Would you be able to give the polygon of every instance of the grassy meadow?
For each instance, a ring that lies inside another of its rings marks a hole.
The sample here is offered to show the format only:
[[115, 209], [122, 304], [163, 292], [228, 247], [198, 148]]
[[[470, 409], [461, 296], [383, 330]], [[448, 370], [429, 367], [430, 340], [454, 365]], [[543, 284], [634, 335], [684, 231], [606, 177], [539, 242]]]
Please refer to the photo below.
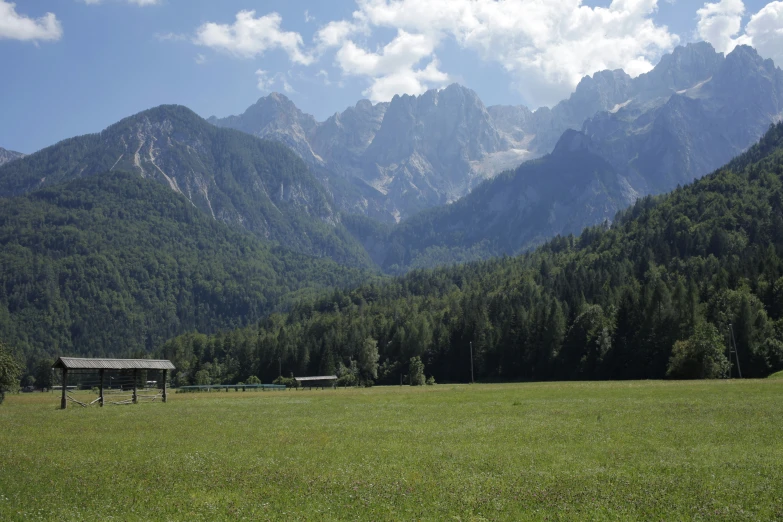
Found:
[[171, 394], [168, 404], [153, 403], [60, 411], [57, 394], [10, 395], [0, 409], [0, 520], [627, 520], [783, 520], [783, 380], [736, 381], [557, 383], [399, 387], [305, 391]]

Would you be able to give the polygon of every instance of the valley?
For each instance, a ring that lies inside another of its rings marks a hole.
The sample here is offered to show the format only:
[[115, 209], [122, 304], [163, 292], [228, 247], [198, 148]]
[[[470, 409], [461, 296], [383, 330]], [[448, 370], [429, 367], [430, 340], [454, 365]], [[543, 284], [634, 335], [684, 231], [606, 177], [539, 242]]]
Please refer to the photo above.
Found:
[[0, 521], [432, 520], [436, 521], [783, 520], [783, 0], [556, 0], [352, 0], [238, 3], [209, 0], [0, 1], [0, 428]]
[[[98, 133], [72, 138], [0, 166], [0, 196], [6, 198], [0, 225], [5, 265], [0, 317], [8, 339], [24, 354], [29, 368], [57, 353], [109, 354], [156, 353], [175, 359], [181, 370], [174, 383], [187, 384], [202, 363], [213, 364], [215, 381], [234, 382], [255, 374], [271, 381], [278, 365], [293, 373], [352, 373], [358, 382], [390, 382], [416, 356], [441, 379], [465, 381], [464, 352], [475, 343], [481, 379], [511, 380], [666, 377], [673, 344], [690, 338], [705, 320], [725, 339], [727, 324], [745, 319], [756, 325], [744, 332], [749, 375], [763, 376], [783, 362], [774, 301], [779, 272], [777, 247], [779, 222], [750, 204], [751, 199], [776, 210], [780, 125], [783, 72], [745, 45], [723, 55], [704, 42], [676, 48], [649, 72], [633, 78], [622, 71], [603, 71], [584, 78], [570, 97], [550, 109], [484, 105], [475, 92], [456, 84], [417, 96], [395, 96], [389, 103], [362, 102], [319, 123], [278, 92], [265, 97], [240, 116], [204, 120], [184, 106], [164, 105], [130, 116]], [[351, 368], [367, 338], [378, 344], [378, 370], [365, 374]], [[698, 202], [719, 196], [736, 224], [720, 223], [713, 208]], [[743, 187], [730, 197], [714, 190], [728, 177]], [[114, 281], [97, 282], [91, 266], [106, 266]], [[148, 222], [156, 205], [179, 209]], [[653, 220], [648, 236], [635, 236], [640, 220]], [[31, 334], [31, 324], [43, 321], [54, 328]], [[635, 317], [623, 334], [619, 313]], [[675, 215], [688, 216], [691, 224], [678, 233], [681, 221]], [[101, 310], [94, 321], [85, 322], [93, 307]], [[185, 249], [171, 251], [166, 236]]]

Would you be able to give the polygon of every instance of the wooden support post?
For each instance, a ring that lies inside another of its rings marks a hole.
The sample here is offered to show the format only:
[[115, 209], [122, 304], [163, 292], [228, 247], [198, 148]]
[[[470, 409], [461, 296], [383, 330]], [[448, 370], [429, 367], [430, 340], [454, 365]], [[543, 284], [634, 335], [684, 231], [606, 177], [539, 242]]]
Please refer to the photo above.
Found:
[[162, 396], [162, 400], [165, 404], [167, 401], [167, 382], [166, 384], [167, 376], [167, 370], [163, 369], [163, 383]]
[[137, 392], [137, 380], [138, 370], [134, 368], [133, 375], [133, 386], [132, 401], [135, 405], [136, 404], [138, 403]]
[[67, 368], [62, 368], [62, 392], [61, 405], [61, 409], [66, 409], [67, 405], [66, 395], [67, 383]]
[[99, 387], [100, 393], [100, 407], [104, 407], [104, 376], [105, 370], [101, 368], [100, 373], [100, 389]]

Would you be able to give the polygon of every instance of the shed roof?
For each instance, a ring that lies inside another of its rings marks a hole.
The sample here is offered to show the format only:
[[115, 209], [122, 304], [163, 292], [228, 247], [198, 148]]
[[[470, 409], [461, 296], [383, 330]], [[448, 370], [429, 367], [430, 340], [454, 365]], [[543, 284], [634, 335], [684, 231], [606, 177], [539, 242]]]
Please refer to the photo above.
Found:
[[136, 359], [87, 358], [61, 357], [53, 364], [53, 368], [82, 369], [97, 369], [120, 370], [133, 369], [156, 370], [174, 370], [175, 366], [168, 360]]
[[328, 376], [322, 376], [300, 377], [295, 377], [295, 380], [300, 381], [305, 381], [328, 380], [337, 380], [337, 376], [335, 375], [330, 375]]

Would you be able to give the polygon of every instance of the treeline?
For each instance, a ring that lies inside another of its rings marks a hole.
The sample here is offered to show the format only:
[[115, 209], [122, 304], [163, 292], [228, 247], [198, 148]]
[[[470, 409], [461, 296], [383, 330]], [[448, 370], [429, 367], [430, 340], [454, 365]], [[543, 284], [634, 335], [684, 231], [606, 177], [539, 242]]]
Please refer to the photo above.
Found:
[[531, 254], [430, 271], [415, 271], [386, 284], [368, 284], [349, 291], [337, 290], [316, 299], [303, 299], [287, 314], [273, 314], [252, 326], [213, 336], [189, 334], [164, 343], [159, 354], [175, 361], [178, 384], [192, 382], [197, 371], [214, 382], [237, 382], [255, 374], [267, 383], [280, 373], [302, 375], [359, 372], [357, 365], [368, 339], [377, 342], [379, 361], [375, 383], [398, 383], [413, 357], [421, 357], [427, 374], [441, 381], [466, 381], [470, 379], [471, 343], [477, 380], [632, 379], [674, 377], [721, 377], [731, 370], [726, 355], [732, 325], [744, 377], [762, 377], [783, 367], [783, 123], [772, 128], [759, 144], [725, 168], [667, 196], [644, 198], [618, 216], [613, 225], [587, 229], [578, 237], [558, 237]]
[[276, 247], [205, 215], [179, 194], [162, 185], [134, 174], [112, 172], [38, 190], [25, 196], [0, 201], [0, 339], [27, 361], [27, 374], [37, 375], [54, 356], [145, 356], [170, 338], [193, 329], [207, 333], [246, 326], [275, 310], [324, 288], [353, 286], [374, 276], [360, 270], [342, 267], [330, 260], [313, 258]]

